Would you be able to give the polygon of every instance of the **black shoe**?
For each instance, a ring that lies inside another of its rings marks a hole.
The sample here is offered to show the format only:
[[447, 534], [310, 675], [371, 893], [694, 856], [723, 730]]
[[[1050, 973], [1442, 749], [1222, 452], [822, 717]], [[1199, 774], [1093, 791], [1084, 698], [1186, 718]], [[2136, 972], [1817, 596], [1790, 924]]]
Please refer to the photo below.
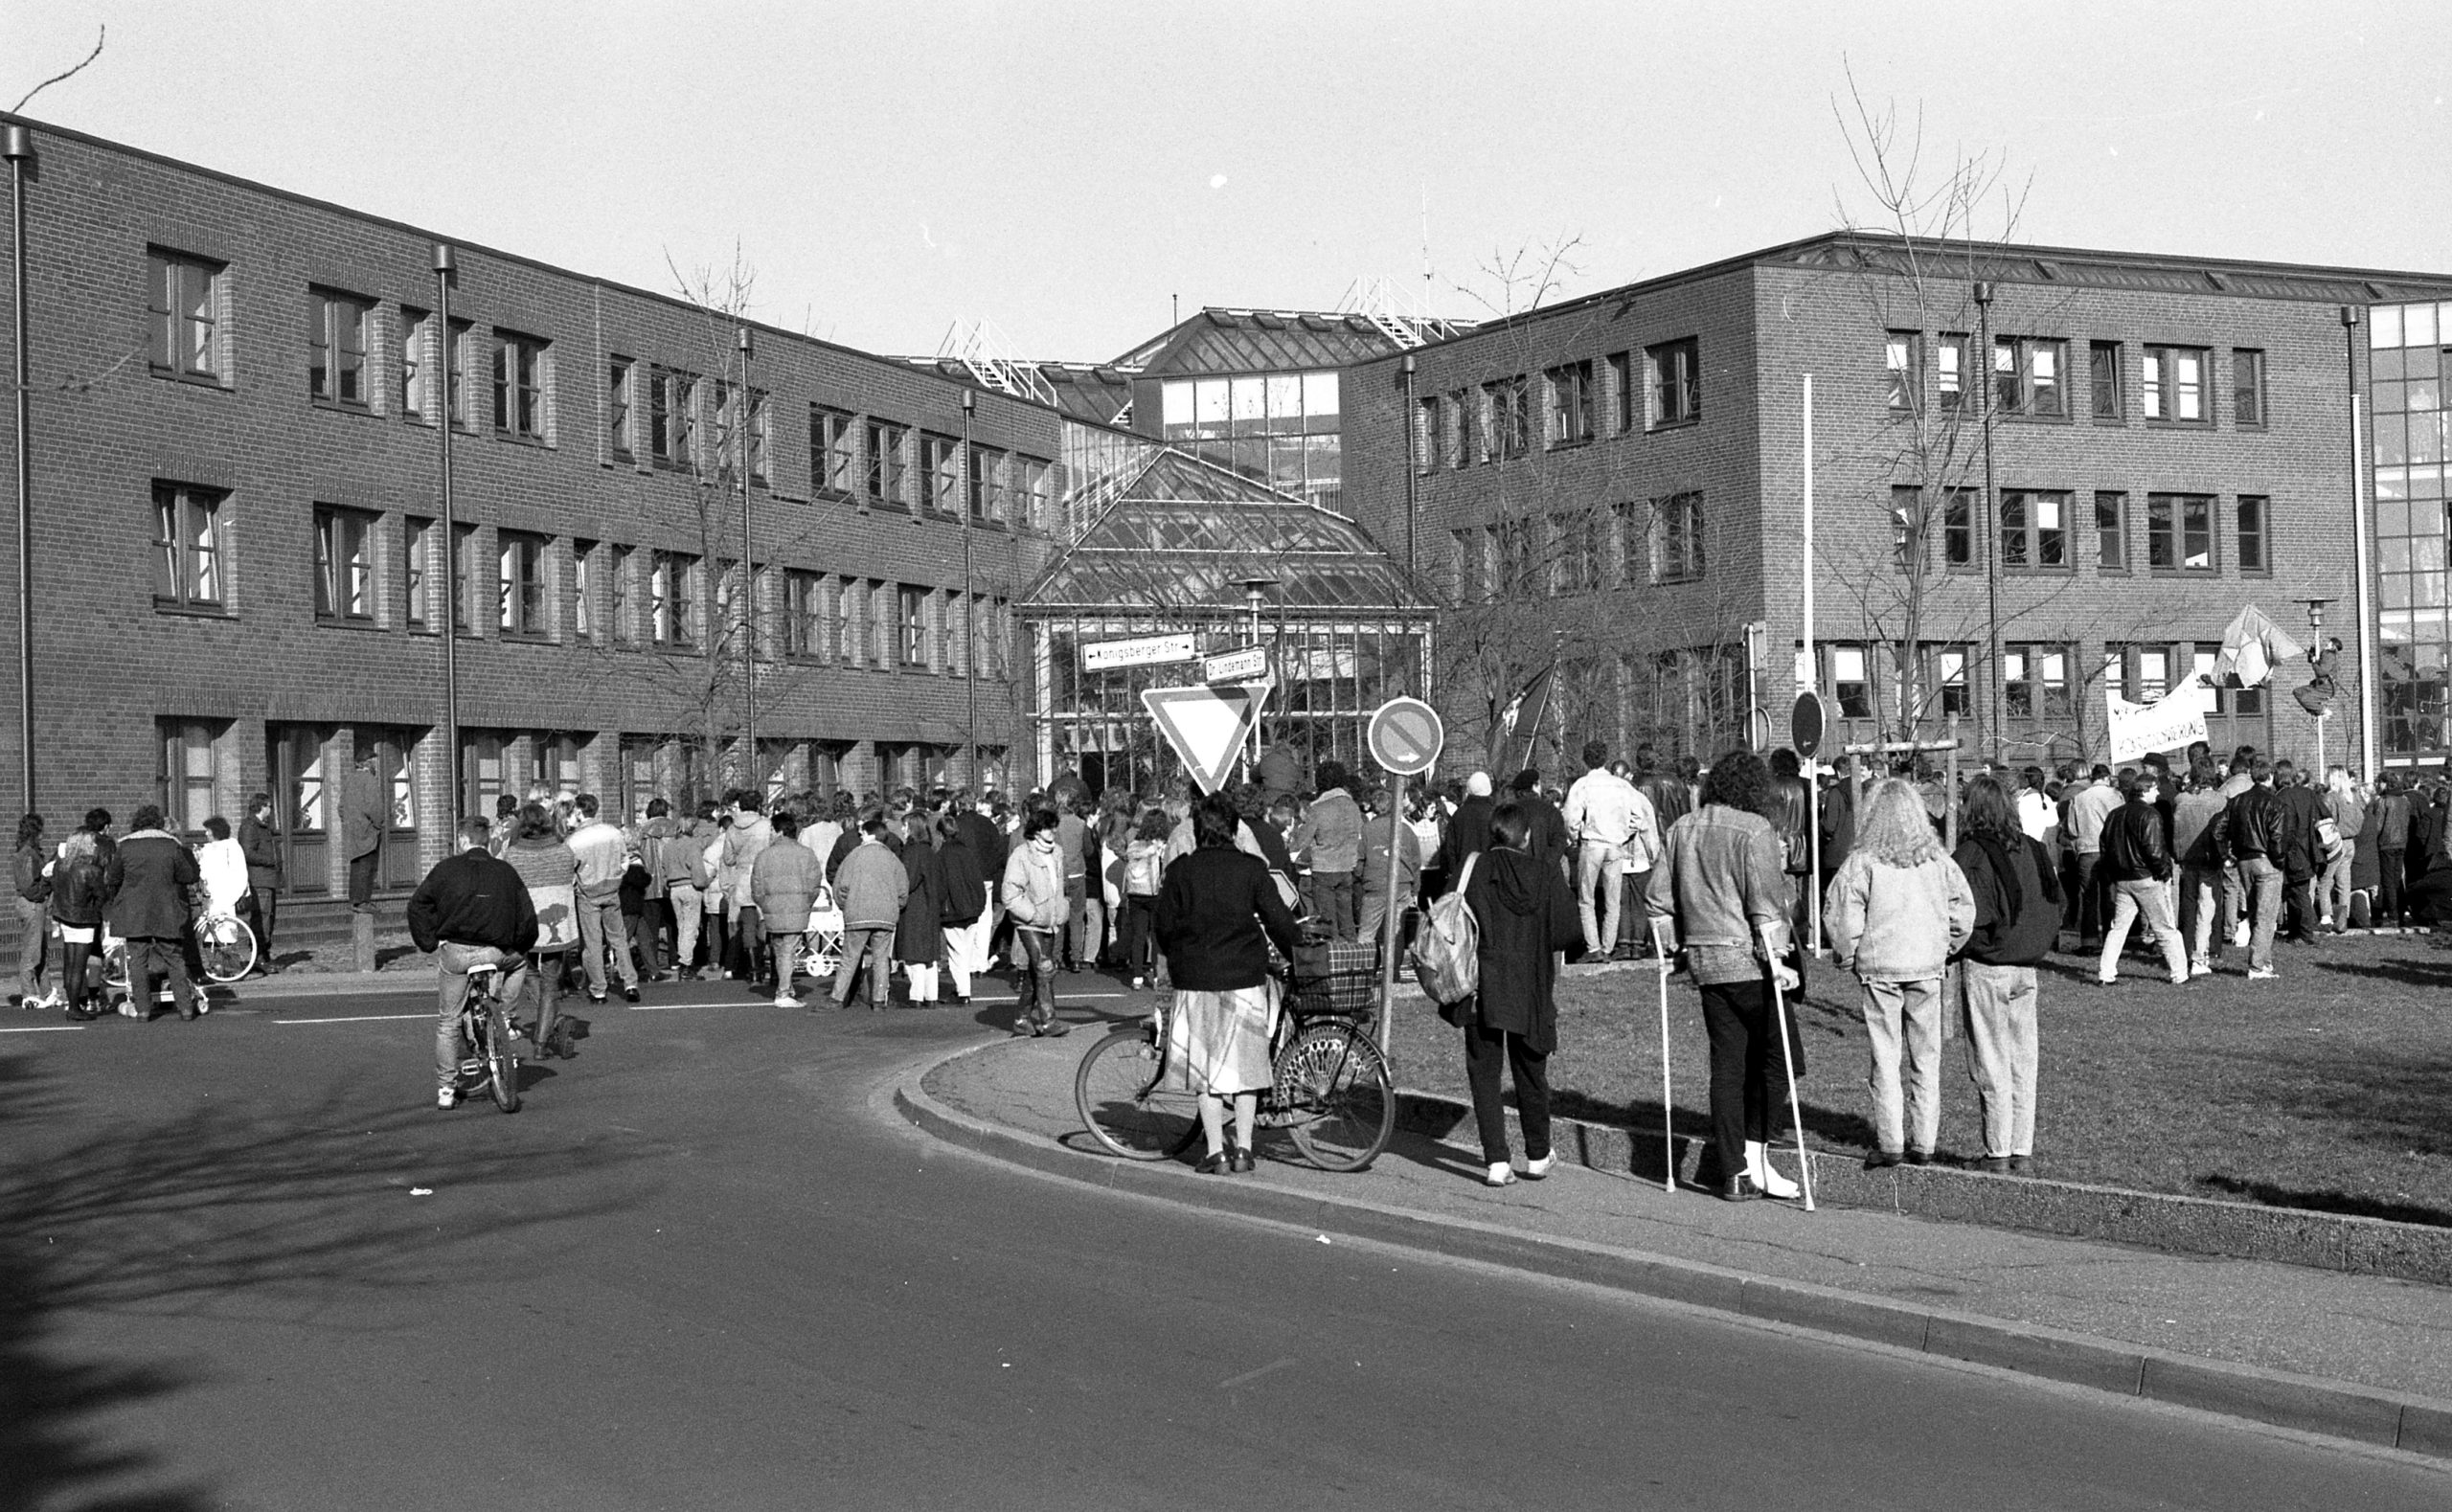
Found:
[[71, 1023], [84, 1023], [97, 1021], [104, 1016], [103, 1010], [87, 1005], [68, 1005], [64, 1010], [64, 1017]]
[[1206, 1156], [1194, 1164], [1193, 1169], [1196, 1174], [1212, 1175], [1232, 1173], [1232, 1151], [1230, 1147]]
[[1904, 1158], [1901, 1152], [1875, 1150], [1865, 1156], [1864, 1168], [1868, 1170], [1885, 1169], [1898, 1165]]
[[2031, 1176], [2033, 1169], [2032, 1156], [2014, 1155], [2009, 1158], [2008, 1169], [2010, 1174], [2020, 1176]]
[[590, 991], [587, 995], [587, 1001], [592, 1004], [601, 1006], [605, 1004], [608, 1001], [607, 995]]
[[1980, 1159], [1977, 1162], [1978, 1169], [1990, 1174], [2008, 1175], [2012, 1173], [2014, 1169], [2013, 1163], [2009, 1157], [1997, 1157], [1987, 1156]]
[[1721, 1200], [1734, 1203], [1757, 1200], [1762, 1195], [1750, 1177], [1743, 1172], [1724, 1178], [1718, 1193]]
[[1235, 1174], [1250, 1173], [1256, 1169], [1256, 1162], [1253, 1153], [1248, 1147], [1236, 1146], [1230, 1148], [1231, 1155], [1230, 1169]]
[[623, 988], [623, 996], [627, 1003], [636, 1004], [641, 1001], [641, 994], [638, 986], [632, 985]]
[[1933, 1157], [1932, 1152], [1910, 1150], [1904, 1153], [1905, 1163], [1917, 1166], [1927, 1166], [1932, 1162]]
[[1053, 1038], [1062, 1037], [1069, 1033], [1071, 1026], [1056, 1019], [1051, 1018], [1035, 1026], [1033, 1031], [1037, 1036]]

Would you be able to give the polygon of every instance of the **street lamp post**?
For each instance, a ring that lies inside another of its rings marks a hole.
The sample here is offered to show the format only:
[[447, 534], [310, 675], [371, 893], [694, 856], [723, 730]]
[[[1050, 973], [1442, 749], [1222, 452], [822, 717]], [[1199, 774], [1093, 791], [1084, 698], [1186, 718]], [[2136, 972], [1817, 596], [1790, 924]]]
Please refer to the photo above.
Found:
[[744, 758], [752, 790], [764, 794], [766, 779], [757, 745], [755, 715], [755, 664], [758, 620], [753, 537], [752, 496], [749, 472], [750, 434], [754, 409], [750, 387], [750, 365], [753, 354], [753, 335], [745, 324], [737, 330], [740, 383], [734, 399], [737, 435], [737, 461], [740, 499], [742, 555], [739, 587], [743, 640], [742, 648]]
[[[1262, 575], [1239, 580], [1239, 585], [1245, 593], [1248, 615], [1249, 645], [1258, 646], [1261, 643], [1262, 631], [1261, 613], [1267, 591], [1278, 585], [1279, 579]], [[1250, 735], [1251, 746], [1249, 757], [1253, 776], [1256, 780], [1260, 742], [1260, 710], [1255, 710]]]
[[1403, 425], [1406, 441], [1406, 557], [1408, 574], [1418, 573], [1417, 481], [1420, 468], [1417, 453], [1419, 416], [1415, 391], [1417, 368], [1415, 355], [1408, 350], [1400, 360], [1404, 398]]
[[[2325, 707], [2312, 712], [2315, 731], [2315, 758], [2312, 776], [2315, 783], [2322, 784], [2326, 771], [2325, 723], [2330, 712], [2331, 701], [2337, 692], [2335, 688], [2328, 680], [2323, 688]], [[2334, 599], [2311, 597], [2301, 600], [2306, 607], [2311, 644], [2306, 654], [2311, 667], [2321, 666], [2320, 659], [2324, 652], [2322, 629], [2324, 609]]]
[[[457, 277], [454, 246], [439, 242], [433, 248], [432, 264], [438, 287], [437, 351], [441, 372], [440, 475], [442, 531], [440, 547], [444, 568], [442, 645], [446, 813], [455, 829], [462, 816], [462, 758], [456, 674], [456, 644], [460, 632], [461, 603], [452, 440], [457, 418], [455, 386], [459, 369], [450, 314], [450, 289]], [[446, 834], [443, 844], [447, 853], [454, 841]]]
[[980, 461], [971, 441], [976, 392], [965, 385], [961, 392], [963, 464], [969, 496], [962, 502], [963, 584], [963, 621], [965, 630], [964, 675], [965, 705], [965, 743], [964, 785], [979, 788], [975, 681], [980, 640], [976, 623], [977, 606], [973, 589], [973, 522], [981, 482], [975, 474]]
[[[1994, 381], [1989, 316], [1995, 289], [1989, 281], [1979, 281], [1973, 284], [1973, 297], [1979, 308], [1979, 350], [1966, 362], [1980, 390], [1985, 507], [1987, 525], [1985, 564], [1989, 683], [1987, 702], [1991, 731], [1991, 759], [1997, 764], [2005, 758], [2006, 722], [2006, 692], [1999, 597], [2003, 556], [2002, 531], [1994, 470], [1993, 431]], [[1914, 658], [1918, 648], [1906, 646], [1904, 656]]]
[[36, 801], [34, 717], [34, 693], [31, 466], [31, 405], [25, 178], [34, 156], [28, 128], [13, 123], [6, 127], [5, 154], [11, 175], [17, 568], [18, 581], [18, 728], [20, 748], [22, 812], [34, 813]]

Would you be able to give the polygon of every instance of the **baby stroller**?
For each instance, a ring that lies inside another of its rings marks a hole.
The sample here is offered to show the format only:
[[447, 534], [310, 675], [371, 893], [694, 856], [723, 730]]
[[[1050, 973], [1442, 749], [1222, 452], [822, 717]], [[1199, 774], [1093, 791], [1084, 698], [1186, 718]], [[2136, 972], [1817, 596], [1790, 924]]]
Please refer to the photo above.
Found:
[[822, 887], [815, 898], [803, 942], [803, 968], [814, 979], [822, 981], [831, 977], [839, 967], [843, 947], [843, 916], [830, 889]]

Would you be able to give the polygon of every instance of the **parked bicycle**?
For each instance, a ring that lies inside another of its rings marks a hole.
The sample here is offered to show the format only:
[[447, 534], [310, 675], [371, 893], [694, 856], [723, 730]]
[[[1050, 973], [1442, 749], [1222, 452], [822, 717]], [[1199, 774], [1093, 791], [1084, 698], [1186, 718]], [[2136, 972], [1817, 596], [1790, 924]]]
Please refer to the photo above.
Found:
[[[207, 982], [218, 985], [240, 981], [255, 968], [259, 947], [254, 932], [244, 919], [229, 914], [206, 914], [195, 919], [192, 926], [196, 962]], [[130, 993], [125, 942], [104, 928], [102, 939], [102, 969], [106, 1001], [118, 1005], [124, 1013], [140, 1016], [144, 1010], [134, 1004]], [[153, 1004], [169, 1004], [174, 998], [166, 981], [155, 987]], [[197, 997], [198, 1012], [210, 1012], [211, 1003], [200, 991]]]
[[[1395, 1130], [1396, 1097], [1390, 1072], [1371, 1033], [1377, 971], [1373, 946], [1325, 946], [1325, 969], [1295, 972], [1269, 1045], [1273, 1084], [1261, 1095], [1258, 1127], [1284, 1129], [1305, 1160], [1325, 1171], [1351, 1172], [1364, 1169], [1384, 1149]], [[1119, 1027], [1089, 1048], [1076, 1072], [1077, 1107], [1086, 1128], [1101, 1147], [1127, 1160], [1153, 1161], [1183, 1156], [1200, 1136], [1196, 1095], [1169, 1086], [1164, 1006], [1140, 1023]]]

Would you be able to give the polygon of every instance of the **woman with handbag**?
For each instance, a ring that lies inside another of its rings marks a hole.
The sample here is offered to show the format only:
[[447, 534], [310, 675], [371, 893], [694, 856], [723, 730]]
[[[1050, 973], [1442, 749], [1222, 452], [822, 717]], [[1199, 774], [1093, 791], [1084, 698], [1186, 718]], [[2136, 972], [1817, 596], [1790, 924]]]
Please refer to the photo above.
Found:
[[[1278, 890], [1265, 862], [1237, 847], [1240, 815], [1232, 800], [1212, 794], [1192, 810], [1194, 848], [1165, 868], [1155, 909], [1155, 932], [1174, 986], [1173, 1007], [1166, 1015], [1166, 1084], [1195, 1095], [1207, 1153], [1194, 1168], [1203, 1175], [1250, 1171], [1258, 1092], [1272, 1082], [1268, 1045], [1281, 1005], [1278, 984], [1270, 975], [1269, 946], [1290, 960], [1299, 943], [1298, 922]], [[1226, 1140], [1224, 1098], [1234, 1098], [1234, 1139]]]
[[1501, 1063], [1511, 1072], [1527, 1156], [1524, 1177], [1536, 1181], [1546, 1177], [1556, 1160], [1551, 1145], [1546, 1059], [1555, 1047], [1555, 979], [1559, 953], [1581, 938], [1580, 911], [1560, 869], [1535, 861], [1529, 848], [1532, 816], [1527, 807], [1509, 801], [1491, 815], [1491, 847], [1465, 859], [1463, 892], [1478, 925], [1478, 987], [1474, 993], [1440, 1007], [1441, 1016], [1463, 1030], [1467, 1078], [1487, 1168], [1484, 1183], [1500, 1187], [1515, 1181], [1500, 1089]]

